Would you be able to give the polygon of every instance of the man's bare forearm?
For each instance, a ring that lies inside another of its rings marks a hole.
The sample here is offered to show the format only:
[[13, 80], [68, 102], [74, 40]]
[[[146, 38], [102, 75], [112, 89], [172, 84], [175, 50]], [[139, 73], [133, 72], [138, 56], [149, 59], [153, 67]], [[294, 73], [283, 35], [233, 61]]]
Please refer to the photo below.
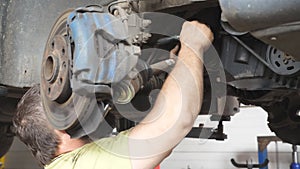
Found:
[[183, 139], [190, 130], [201, 108], [203, 96], [203, 68], [202, 57], [203, 53], [210, 44], [211, 39], [205, 42], [194, 39], [193, 43], [201, 42], [198, 45], [186, 43], [183, 41], [189, 39], [188, 30], [186, 27], [195, 26], [200, 29], [200, 33], [203, 29], [209, 36], [211, 33], [209, 29], [198, 23], [190, 23], [186, 23], [183, 27], [185, 34], [181, 35], [181, 42], [182, 46], [178, 58], [176, 65], [169, 75], [164, 84], [153, 108], [147, 116], [142, 122], [132, 129], [130, 136], [131, 139], [143, 142], [142, 146], [137, 146], [140, 143], [132, 141], [129, 143], [131, 147], [129, 151], [133, 152], [138, 148], [143, 148], [143, 151], [153, 153], [149, 154], [145, 153], [145, 158], [139, 156], [141, 159], [132, 160], [133, 168], [149, 168], [153, 167], [168, 155], [173, 148]]
[[[131, 138], [138, 139], [145, 139], [145, 143], [144, 150], [148, 152], [147, 148], [151, 149], [152, 144], [162, 147], [159, 151], [155, 153], [153, 157], [144, 159], [132, 160], [133, 164], [133, 168], [149, 168], [146, 166], [154, 167], [164, 158], [169, 155], [171, 149], [179, 143], [191, 129], [196, 118], [200, 110], [203, 96], [203, 67], [202, 62], [197, 54], [187, 47], [184, 47], [180, 50], [178, 60], [174, 68], [165, 82], [161, 91], [152, 110], [142, 122], [132, 130], [130, 134]], [[150, 140], [153, 139], [153, 142]]]
[[[161, 128], [157, 131], [163, 131], [174, 132], [174, 136], [173, 140], [176, 145], [187, 133], [191, 129], [196, 118], [200, 110], [202, 102], [203, 92], [203, 65], [201, 60], [202, 56], [202, 52], [196, 53], [191, 49], [183, 45], [179, 53], [178, 60], [173, 70], [165, 82], [162, 89], [160, 94], [151, 113], [156, 114], [156, 117], [158, 117], [157, 122], [165, 125], [156, 125], [156, 128]], [[158, 112], [161, 115], [157, 115]], [[162, 133], [156, 133], [158, 135]]]

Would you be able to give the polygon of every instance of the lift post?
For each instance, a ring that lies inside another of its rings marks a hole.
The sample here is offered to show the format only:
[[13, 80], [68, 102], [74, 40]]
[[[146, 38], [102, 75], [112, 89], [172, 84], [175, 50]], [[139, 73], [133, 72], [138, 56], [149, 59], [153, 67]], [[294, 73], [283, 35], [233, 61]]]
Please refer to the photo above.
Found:
[[[282, 140], [275, 136], [259, 136], [258, 138], [257, 136], [258, 148], [258, 159], [260, 164], [266, 162], [264, 161], [268, 159], [268, 155], [267, 146], [272, 142], [277, 142]], [[261, 169], [268, 169], [268, 166], [264, 166], [266, 167], [260, 168]]]
[[5, 156], [4, 156], [0, 158], [0, 169], [4, 169]]
[[293, 161], [291, 165], [290, 164], [290, 169], [300, 169], [300, 164], [298, 158], [297, 145], [293, 145], [292, 149], [293, 151], [293, 155], [292, 153], [293, 159]]

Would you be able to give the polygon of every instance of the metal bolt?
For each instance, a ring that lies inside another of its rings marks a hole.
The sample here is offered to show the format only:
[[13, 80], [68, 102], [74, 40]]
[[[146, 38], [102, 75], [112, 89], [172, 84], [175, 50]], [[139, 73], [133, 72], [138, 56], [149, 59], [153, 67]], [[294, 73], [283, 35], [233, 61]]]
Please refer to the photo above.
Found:
[[277, 37], [272, 37], [270, 38], [272, 41], [276, 41], [277, 39]]
[[113, 13], [114, 16], [118, 16], [119, 15], [119, 11], [117, 10], [116, 9]]
[[233, 110], [235, 112], [239, 112], [239, 108], [238, 107], [234, 107]]
[[149, 26], [152, 22], [151, 20], [143, 20], [143, 27], [145, 28]]
[[297, 110], [296, 115], [300, 117], [300, 110]]

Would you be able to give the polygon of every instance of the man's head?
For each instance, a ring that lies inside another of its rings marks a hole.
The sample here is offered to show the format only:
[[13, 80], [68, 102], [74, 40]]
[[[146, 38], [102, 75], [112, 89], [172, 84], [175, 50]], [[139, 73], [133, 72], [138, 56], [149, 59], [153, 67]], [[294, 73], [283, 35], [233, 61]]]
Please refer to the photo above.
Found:
[[20, 138], [21, 141], [25, 143], [32, 152], [36, 159], [43, 165], [50, 163], [53, 158], [57, 152], [60, 142], [60, 137], [56, 134], [55, 130], [51, 127], [48, 121], [44, 112], [40, 96], [40, 89], [39, 85], [35, 85], [35, 86], [28, 90], [26, 94], [22, 98], [19, 103], [17, 107], [17, 111], [13, 119], [14, 126], [16, 135]]
[[45, 165], [50, 163], [54, 157], [74, 150], [90, 142], [89, 136], [85, 136], [79, 139], [73, 138], [66, 132], [57, 130], [52, 127], [48, 121], [44, 110], [42, 104], [39, 85], [36, 85], [29, 89], [26, 93], [22, 98], [18, 104], [16, 113], [13, 119], [14, 128], [15, 134], [19, 137], [22, 142], [24, 142], [31, 151], [40, 164]]

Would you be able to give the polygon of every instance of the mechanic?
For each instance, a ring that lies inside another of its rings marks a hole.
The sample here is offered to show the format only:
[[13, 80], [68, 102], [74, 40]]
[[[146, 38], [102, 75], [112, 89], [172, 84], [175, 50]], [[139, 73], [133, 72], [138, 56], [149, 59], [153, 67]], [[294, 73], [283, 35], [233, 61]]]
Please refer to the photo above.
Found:
[[[102, 139], [92, 142], [87, 137], [78, 139], [71, 138], [69, 134], [64, 131], [58, 131], [51, 127], [45, 115], [42, 105], [40, 95], [39, 86], [37, 85], [28, 90], [19, 103], [16, 114], [13, 120], [16, 134], [29, 148], [38, 161], [48, 169], [69, 169], [67, 168], [80, 169], [84, 168], [91, 169], [95, 168], [112, 169], [125, 169], [129, 168], [138, 169], [150, 169], [156, 166], [171, 153], [172, 149], [182, 140], [191, 129], [195, 120], [200, 112], [203, 93], [203, 67], [202, 60], [203, 54], [210, 46], [213, 39], [213, 35], [211, 31], [207, 26], [196, 21], [183, 23], [180, 36], [181, 48], [178, 54], [178, 59], [176, 64], [166, 80], [152, 109], [146, 117], [137, 125], [131, 129], [120, 133], [116, 136]], [[118, 154], [119, 150], [124, 150], [124, 154]]]

